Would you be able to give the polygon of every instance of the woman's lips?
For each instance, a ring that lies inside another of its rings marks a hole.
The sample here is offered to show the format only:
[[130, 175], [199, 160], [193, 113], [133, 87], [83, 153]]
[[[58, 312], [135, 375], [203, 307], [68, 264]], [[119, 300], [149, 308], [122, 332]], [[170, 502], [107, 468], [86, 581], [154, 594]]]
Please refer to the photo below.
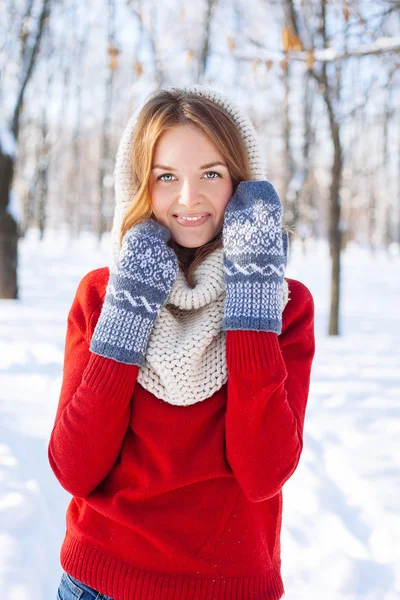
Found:
[[195, 220], [187, 220], [174, 215], [174, 217], [179, 224], [185, 227], [194, 227], [199, 226], [206, 222], [210, 215], [205, 215], [205, 216]]

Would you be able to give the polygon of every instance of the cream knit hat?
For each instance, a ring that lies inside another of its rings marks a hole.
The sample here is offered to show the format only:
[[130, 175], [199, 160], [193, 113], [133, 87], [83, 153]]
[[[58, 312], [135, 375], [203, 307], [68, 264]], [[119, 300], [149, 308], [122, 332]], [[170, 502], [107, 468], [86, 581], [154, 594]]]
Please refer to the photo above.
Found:
[[[119, 241], [123, 218], [128, 206], [132, 202], [134, 195], [134, 185], [131, 166], [133, 134], [142, 105], [141, 104], [133, 113], [122, 135], [117, 153], [114, 172], [115, 190], [115, 200], [116, 204], [111, 235], [111, 253], [109, 266], [111, 270], [118, 258], [120, 248]], [[176, 87], [166, 88], [167, 91], [172, 91], [192, 93], [211, 100], [221, 107], [231, 116], [243, 138], [249, 160], [253, 180], [267, 180], [266, 164], [261, 152], [257, 135], [251, 121], [245, 112], [220, 92], [198, 84], [182, 87]]]

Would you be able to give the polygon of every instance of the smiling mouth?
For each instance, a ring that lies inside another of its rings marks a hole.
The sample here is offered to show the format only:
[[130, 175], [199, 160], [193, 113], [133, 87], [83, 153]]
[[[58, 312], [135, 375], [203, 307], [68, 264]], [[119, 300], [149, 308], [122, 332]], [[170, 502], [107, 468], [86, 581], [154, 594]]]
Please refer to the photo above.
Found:
[[184, 213], [176, 213], [172, 216], [181, 217], [186, 217], [190, 218], [195, 217], [202, 217], [207, 216], [210, 214], [205, 212], [193, 213], [188, 212]]
[[185, 226], [197, 226], [202, 224], [206, 222], [209, 217], [212, 215], [209, 214], [205, 214], [207, 215], [199, 216], [188, 216], [190, 215], [184, 217], [182, 216], [174, 215], [174, 217], [179, 224]]

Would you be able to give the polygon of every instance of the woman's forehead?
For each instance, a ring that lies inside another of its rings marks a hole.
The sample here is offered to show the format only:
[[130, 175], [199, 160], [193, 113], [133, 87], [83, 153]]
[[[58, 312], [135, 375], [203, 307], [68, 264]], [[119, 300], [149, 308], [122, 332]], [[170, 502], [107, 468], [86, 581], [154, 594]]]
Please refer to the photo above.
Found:
[[[174, 159], [196, 160], [201, 165], [218, 161], [226, 166], [226, 162], [212, 140], [197, 126], [189, 124], [173, 126], [161, 134], [156, 144], [153, 159], [153, 169], [155, 164], [167, 165], [173, 167], [171, 163]], [[170, 162], [165, 161], [170, 160]]]

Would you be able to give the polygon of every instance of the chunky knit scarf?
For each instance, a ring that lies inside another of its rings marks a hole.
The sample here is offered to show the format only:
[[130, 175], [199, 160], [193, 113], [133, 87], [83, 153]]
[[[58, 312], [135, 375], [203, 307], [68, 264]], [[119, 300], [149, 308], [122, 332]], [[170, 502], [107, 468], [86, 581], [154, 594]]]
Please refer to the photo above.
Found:
[[[137, 381], [146, 389], [157, 397], [171, 404], [185, 406], [207, 399], [224, 385], [228, 378], [226, 361], [225, 342], [226, 333], [222, 328], [226, 288], [225, 287], [223, 263], [223, 248], [217, 248], [197, 267], [195, 274], [195, 287], [191, 289], [181, 268], [166, 303], [155, 322], [149, 341], [144, 364], [140, 367]], [[287, 305], [289, 292], [285, 279], [282, 288], [283, 308]]]

